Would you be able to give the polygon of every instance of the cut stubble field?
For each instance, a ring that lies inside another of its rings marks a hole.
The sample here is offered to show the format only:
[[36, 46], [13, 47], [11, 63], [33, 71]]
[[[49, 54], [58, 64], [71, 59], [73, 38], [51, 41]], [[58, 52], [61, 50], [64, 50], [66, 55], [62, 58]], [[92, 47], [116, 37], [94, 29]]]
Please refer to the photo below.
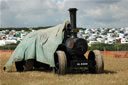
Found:
[[68, 73], [65, 75], [57, 75], [51, 72], [44, 70], [46, 71], [38, 71], [20, 72], [13, 71], [11, 72], [4, 72], [2, 69], [4, 65], [7, 61], [12, 53], [12, 51], [0, 51], [0, 85], [128, 85], [128, 57], [127, 53], [128, 51], [118, 52], [120, 51], [114, 52], [102, 52], [102, 53], [104, 57], [104, 63], [105, 69], [104, 73], [100, 74], [91, 74], [86, 71], [84, 72], [72, 72]]

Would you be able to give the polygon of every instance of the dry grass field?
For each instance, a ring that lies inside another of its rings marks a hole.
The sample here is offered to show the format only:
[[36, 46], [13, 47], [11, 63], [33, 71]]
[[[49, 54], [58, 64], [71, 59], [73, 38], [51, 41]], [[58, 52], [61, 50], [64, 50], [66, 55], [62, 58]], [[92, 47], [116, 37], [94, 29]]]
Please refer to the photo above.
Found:
[[47, 71], [39, 71], [21, 72], [14, 72], [16, 71], [10, 72], [3, 72], [2, 68], [5, 63], [6, 63], [10, 56], [12, 52], [13, 51], [0, 51], [0, 85], [128, 85], [128, 57], [127, 52], [113, 52], [115, 53], [107, 52], [102, 52], [103, 56], [104, 54], [105, 71], [104, 73], [100, 74], [91, 74], [86, 71], [84, 72], [71, 72], [65, 75], [56, 75], [51, 72]]

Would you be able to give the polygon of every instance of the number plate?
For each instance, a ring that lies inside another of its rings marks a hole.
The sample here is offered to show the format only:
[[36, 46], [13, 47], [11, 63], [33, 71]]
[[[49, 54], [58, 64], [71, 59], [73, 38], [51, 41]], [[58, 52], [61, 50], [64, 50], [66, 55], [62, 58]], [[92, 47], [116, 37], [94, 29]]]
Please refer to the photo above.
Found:
[[87, 66], [89, 64], [87, 63], [77, 63], [77, 66]]

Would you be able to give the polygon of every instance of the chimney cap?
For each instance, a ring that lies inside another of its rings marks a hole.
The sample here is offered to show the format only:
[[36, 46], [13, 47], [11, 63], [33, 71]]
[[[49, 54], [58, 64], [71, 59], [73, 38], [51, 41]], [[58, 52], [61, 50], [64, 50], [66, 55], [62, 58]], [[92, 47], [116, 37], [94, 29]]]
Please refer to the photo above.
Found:
[[77, 11], [79, 9], [75, 8], [69, 8], [69, 11]]

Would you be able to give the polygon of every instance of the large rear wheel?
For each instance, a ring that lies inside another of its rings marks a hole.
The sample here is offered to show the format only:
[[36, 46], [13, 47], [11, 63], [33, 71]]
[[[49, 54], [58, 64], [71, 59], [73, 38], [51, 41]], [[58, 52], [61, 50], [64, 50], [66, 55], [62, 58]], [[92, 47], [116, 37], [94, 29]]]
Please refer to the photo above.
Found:
[[67, 69], [67, 59], [66, 55], [64, 51], [59, 51], [61, 50], [57, 51], [56, 50], [55, 57], [55, 65], [54, 72], [58, 74], [65, 74]]
[[15, 64], [17, 72], [23, 72], [24, 71], [23, 64], [24, 66], [24, 61], [18, 61], [16, 62], [15, 63]]
[[25, 61], [21, 61], [15, 62], [16, 69], [18, 72], [29, 71], [33, 70], [34, 63], [34, 59], [29, 59]]
[[90, 51], [88, 56], [88, 60], [92, 63], [89, 63], [89, 67], [88, 68], [90, 73], [103, 73], [104, 71], [104, 62], [103, 57], [100, 51], [98, 50], [92, 50], [94, 51]]
[[25, 71], [32, 71], [34, 66], [34, 59], [29, 59], [25, 61], [24, 70]]

